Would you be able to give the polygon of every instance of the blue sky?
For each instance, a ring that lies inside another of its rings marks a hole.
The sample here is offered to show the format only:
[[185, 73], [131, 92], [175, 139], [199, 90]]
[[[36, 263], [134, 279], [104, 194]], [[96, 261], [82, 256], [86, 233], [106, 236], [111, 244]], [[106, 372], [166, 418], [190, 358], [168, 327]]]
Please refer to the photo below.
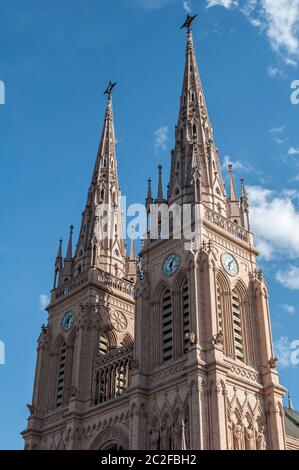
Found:
[[298, 366], [291, 362], [291, 343], [299, 338], [298, 324], [299, 306], [299, 139], [298, 135], [299, 107], [290, 103], [291, 83], [298, 78], [299, 44], [298, 40], [299, 0], [196, 0], [185, 2], [178, 0], [74, 0], [70, 3], [66, 0], [0, 0], [0, 80], [5, 83], [6, 103], [0, 106], [1, 223], [0, 246], [1, 265], [0, 336], [6, 347], [6, 365], [0, 365], [0, 449], [22, 449], [21, 430], [25, 428], [28, 412], [25, 403], [31, 403], [37, 340], [41, 324], [47, 320], [40, 304], [41, 296], [48, 296], [53, 282], [53, 265], [59, 238], [67, 239], [70, 223], [78, 229], [99, 141], [105, 104], [103, 93], [109, 79], [119, 82], [113, 98], [118, 143], [117, 147], [121, 188], [130, 203], [144, 201], [148, 175], [155, 177], [159, 163], [163, 163], [166, 185], [177, 117], [184, 62], [185, 34], [178, 30], [187, 9], [200, 14], [193, 31], [200, 70], [215, 136], [223, 164], [234, 161], [236, 177], [245, 176], [251, 200], [251, 219], [262, 256], [259, 263], [265, 270], [269, 285], [273, 330], [280, 362], [281, 382], [291, 389], [295, 406], [299, 409], [299, 387]]

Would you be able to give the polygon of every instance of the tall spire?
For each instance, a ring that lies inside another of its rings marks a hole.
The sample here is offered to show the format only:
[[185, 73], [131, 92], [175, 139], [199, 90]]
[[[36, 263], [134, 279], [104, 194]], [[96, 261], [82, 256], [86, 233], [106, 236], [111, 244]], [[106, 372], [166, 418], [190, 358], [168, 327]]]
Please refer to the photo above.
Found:
[[148, 211], [150, 209], [150, 205], [153, 204], [152, 189], [151, 182], [151, 178], [149, 178], [148, 181], [147, 193], [146, 202], [146, 207]]
[[57, 283], [58, 275], [62, 269], [63, 264], [62, 263], [62, 245], [63, 241], [64, 240], [60, 239], [59, 244], [57, 256], [55, 262], [54, 282], [53, 288], [55, 289], [57, 287]]
[[157, 203], [162, 203], [163, 201], [163, 190], [162, 173], [162, 167], [163, 166], [159, 165], [158, 170], [158, 188], [157, 199]]
[[135, 229], [133, 226], [132, 231], [131, 241], [130, 250], [130, 255], [129, 257], [130, 261], [136, 261], [135, 243]]
[[214, 141], [212, 128], [210, 123], [197, 63], [191, 27], [184, 26], [187, 30], [187, 41], [185, 66], [178, 122], [176, 129], [176, 136], [175, 148], [172, 153], [172, 158], [169, 197], [169, 202], [191, 203], [195, 201], [195, 194], [194, 175], [196, 170], [201, 178], [201, 200], [216, 210], [220, 204], [223, 210], [226, 211], [226, 195], [221, 173], [218, 154]]
[[55, 264], [55, 268], [59, 270], [60, 269], [62, 268], [62, 244], [63, 242], [62, 237], [59, 241], [59, 244], [58, 251]]
[[292, 399], [291, 397], [290, 390], [288, 390], [288, 408], [289, 410], [293, 410], [294, 409], [293, 406]]
[[72, 224], [70, 227], [70, 231], [68, 247], [66, 257], [67, 261], [68, 260], [72, 259], [72, 248], [73, 232], [74, 227]]
[[248, 199], [246, 190], [244, 177], [242, 177], [241, 180], [241, 191], [240, 206], [242, 222], [243, 227], [247, 229], [248, 230], [250, 230], [249, 206], [249, 201]]
[[75, 256], [75, 271], [89, 269], [91, 266], [99, 268], [118, 277], [123, 277], [125, 273], [125, 262], [126, 256], [122, 222], [119, 184], [118, 183], [116, 149], [116, 142], [114, 124], [112, 100], [112, 91], [116, 84], [110, 82], [105, 93], [108, 97], [102, 133], [97, 157], [90, 187], [88, 193], [87, 201], [85, 210], [83, 214], [81, 228]]
[[231, 202], [239, 201], [238, 200], [236, 193], [234, 178], [233, 173], [233, 165], [231, 164], [229, 164], [229, 172], [230, 190], [230, 198]]
[[130, 253], [126, 263], [126, 278], [132, 282], [136, 282], [137, 278], [137, 262], [135, 248], [135, 227], [133, 227], [132, 230], [131, 240]]

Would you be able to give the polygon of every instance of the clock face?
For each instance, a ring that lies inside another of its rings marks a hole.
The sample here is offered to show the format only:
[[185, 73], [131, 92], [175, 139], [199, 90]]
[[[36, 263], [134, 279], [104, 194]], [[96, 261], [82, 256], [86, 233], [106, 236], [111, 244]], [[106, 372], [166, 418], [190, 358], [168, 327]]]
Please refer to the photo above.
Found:
[[174, 275], [177, 271], [180, 265], [180, 257], [174, 253], [166, 258], [163, 264], [163, 273], [164, 275], [169, 277]]
[[61, 326], [63, 331], [66, 332], [67, 332], [71, 329], [74, 324], [75, 320], [75, 314], [71, 312], [70, 312], [66, 314], [65, 314], [64, 318], [63, 318]]
[[238, 264], [236, 260], [231, 254], [227, 253], [223, 253], [221, 257], [222, 264], [227, 273], [231, 276], [236, 277], [239, 272], [239, 268]]

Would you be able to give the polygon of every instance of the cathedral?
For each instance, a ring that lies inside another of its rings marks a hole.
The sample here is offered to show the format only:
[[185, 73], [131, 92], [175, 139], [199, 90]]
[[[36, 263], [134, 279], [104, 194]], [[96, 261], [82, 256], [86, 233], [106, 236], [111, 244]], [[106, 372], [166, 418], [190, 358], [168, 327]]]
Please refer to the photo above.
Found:
[[[146, 199], [147, 227], [137, 259], [134, 239], [127, 254], [118, 178], [111, 82], [107, 90], [107, 105], [101, 139], [75, 250], [72, 226], [65, 256], [60, 242], [55, 264], [54, 281], [48, 312], [48, 324], [43, 325], [38, 339], [37, 360], [32, 404], [28, 405], [30, 414], [27, 427], [22, 433], [27, 450], [274, 450], [299, 449], [299, 416], [291, 407], [283, 409], [285, 389], [280, 385], [272, 338], [267, 286], [262, 270], [257, 268], [257, 251], [250, 222], [250, 210], [244, 180], [241, 181], [241, 195], [237, 194], [232, 165], [228, 167], [229, 189], [225, 187], [197, 63], [191, 23], [186, 19], [187, 38], [185, 68], [167, 194], [163, 191], [162, 170], [159, 166], [157, 198], [153, 193], [149, 179]], [[187, 245], [185, 236], [177, 236], [177, 213], [171, 217], [172, 207], [192, 207], [191, 226], [201, 235]], [[169, 237], [161, 236], [161, 216], [158, 222], [158, 236], [151, 236], [153, 208], [170, 208]], [[106, 215], [109, 206], [109, 229], [104, 222]], [[199, 223], [195, 223], [195, 213], [200, 213]]]

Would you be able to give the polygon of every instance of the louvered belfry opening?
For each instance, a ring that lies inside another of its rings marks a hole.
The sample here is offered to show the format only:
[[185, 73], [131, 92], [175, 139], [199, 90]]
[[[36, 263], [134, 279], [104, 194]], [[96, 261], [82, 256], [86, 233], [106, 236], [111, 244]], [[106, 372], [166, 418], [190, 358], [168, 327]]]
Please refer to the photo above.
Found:
[[162, 299], [162, 362], [166, 362], [172, 359], [173, 355], [173, 322], [172, 301], [170, 291], [166, 291]]

